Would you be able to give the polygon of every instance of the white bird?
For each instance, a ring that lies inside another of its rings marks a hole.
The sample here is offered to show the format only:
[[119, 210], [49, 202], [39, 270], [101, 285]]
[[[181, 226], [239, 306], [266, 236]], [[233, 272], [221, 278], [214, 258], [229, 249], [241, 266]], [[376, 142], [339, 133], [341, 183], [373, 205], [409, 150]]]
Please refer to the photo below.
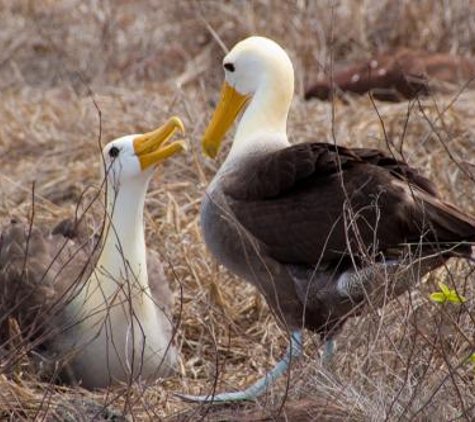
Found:
[[61, 223], [48, 237], [35, 227], [31, 230], [16, 222], [9, 224], [3, 231], [0, 239], [0, 255], [1, 321], [7, 316], [16, 316], [31, 340], [46, 349], [49, 353], [67, 357], [69, 376], [87, 388], [101, 388], [120, 382], [130, 382], [140, 379], [149, 380], [170, 375], [176, 366], [177, 351], [173, 343], [174, 330], [171, 313], [172, 295], [161, 265], [155, 254], [146, 251], [143, 216], [146, 191], [158, 163], [187, 148], [183, 140], [166, 143], [176, 131], [184, 132], [183, 123], [174, 116], [157, 130], [146, 134], [125, 136], [108, 143], [103, 151], [106, 187], [105, 209], [106, 223], [99, 244], [95, 246], [86, 240], [74, 222]]
[[434, 185], [407, 164], [376, 150], [359, 148], [347, 148], [323, 142], [313, 142], [291, 145], [287, 135], [287, 118], [294, 92], [294, 70], [289, 56], [276, 42], [262, 37], [250, 37], [238, 43], [223, 60], [225, 76], [221, 97], [203, 140], [203, 150], [209, 157], [215, 157], [228, 130], [242, 110], [242, 114], [230, 150], [203, 198], [201, 216], [203, 233], [208, 248], [220, 263], [258, 288], [289, 333], [291, 344], [285, 358], [267, 375], [245, 391], [203, 396], [180, 396], [193, 401], [232, 401], [252, 399], [265, 391], [272, 381], [284, 372], [291, 358], [301, 355], [301, 328], [311, 329], [327, 339], [327, 355], [331, 353], [334, 337], [349, 317], [360, 313], [368, 297], [392, 297], [404, 292], [426, 273], [442, 265], [452, 256], [470, 258], [475, 237], [475, 220], [441, 199]]

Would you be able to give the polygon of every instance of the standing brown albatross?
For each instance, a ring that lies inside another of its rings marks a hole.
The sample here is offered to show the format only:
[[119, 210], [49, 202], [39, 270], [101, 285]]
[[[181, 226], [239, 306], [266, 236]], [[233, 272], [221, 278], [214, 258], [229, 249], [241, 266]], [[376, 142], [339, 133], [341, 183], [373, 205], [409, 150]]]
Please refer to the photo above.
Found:
[[158, 257], [145, 248], [143, 214], [146, 190], [158, 163], [185, 149], [186, 145], [183, 140], [167, 142], [176, 131], [185, 131], [179, 118], [173, 117], [159, 129], [143, 135], [131, 135], [116, 139], [106, 145], [103, 152], [106, 186], [106, 223], [97, 253], [75, 224], [61, 223], [47, 237], [37, 228], [30, 229], [14, 221], [3, 230], [0, 240], [0, 321], [9, 315], [16, 317], [31, 340], [42, 345], [47, 352], [67, 357], [70, 376], [87, 388], [100, 388], [119, 382], [129, 382], [139, 379], [149, 380], [170, 375], [176, 365], [177, 353], [173, 343], [173, 328], [171, 316], [171, 293]]
[[204, 136], [203, 147], [205, 154], [214, 158], [226, 133], [242, 109], [243, 111], [230, 152], [208, 188], [202, 203], [202, 228], [207, 246], [220, 263], [258, 288], [275, 314], [291, 333], [291, 344], [285, 358], [266, 376], [245, 391], [204, 396], [181, 396], [192, 401], [232, 401], [252, 399], [266, 390], [269, 384], [285, 370], [291, 356], [300, 354], [300, 333], [302, 328], [308, 328], [331, 340], [350, 315], [355, 315], [367, 296], [394, 296], [403, 292], [425, 273], [444, 264], [451, 257], [470, 257], [471, 241], [475, 240], [475, 220], [441, 199], [434, 185], [405, 163], [372, 149], [348, 148], [320, 142], [291, 145], [287, 139], [286, 121], [294, 91], [293, 66], [286, 52], [272, 40], [260, 37], [251, 37], [237, 44], [223, 60], [225, 78], [219, 103]]

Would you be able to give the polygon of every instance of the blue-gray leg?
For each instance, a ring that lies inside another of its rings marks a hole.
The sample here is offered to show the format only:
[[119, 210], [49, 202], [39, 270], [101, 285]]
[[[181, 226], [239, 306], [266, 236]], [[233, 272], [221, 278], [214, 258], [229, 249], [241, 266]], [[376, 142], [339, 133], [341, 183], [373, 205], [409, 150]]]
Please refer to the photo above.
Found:
[[237, 402], [253, 400], [265, 393], [274, 382], [285, 373], [290, 363], [291, 359], [296, 359], [302, 356], [302, 333], [300, 329], [292, 332], [290, 339], [290, 343], [283, 359], [277, 363], [275, 367], [253, 385], [242, 391], [222, 393], [214, 395], [211, 394], [199, 396], [179, 394], [176, 395], [186, 401], [205, 403], [216, 403]]
[[322, 364], [323, 366], [327, 366], [330, 364], [334, 354], [335, 350], [335, 342], [333, 339], [329, 339], [324, 343], [324, 348], [322, 352]]

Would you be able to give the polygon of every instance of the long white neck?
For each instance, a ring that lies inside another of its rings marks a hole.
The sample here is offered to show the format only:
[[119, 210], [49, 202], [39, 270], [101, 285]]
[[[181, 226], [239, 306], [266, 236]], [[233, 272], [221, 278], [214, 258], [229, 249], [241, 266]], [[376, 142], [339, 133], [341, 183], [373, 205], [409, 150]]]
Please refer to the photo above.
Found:
[[121, 186], [108, 186], [106, 201], [107, 212], [109, 223], [104, 233], [102, 252], [96, 266], [96, 276], [101, 278], [103, 289], [106, 282], [113, 290], [117, 280], [128, 280], [139, 283], [140, 287], [148, 287], [148, 278], [147, 274], [143, 216], [145, 198], [148, 182], [138, 179], [129, 181]]
[[119, 380], [125, 382], [139, 375], [145, 378], [154, 378], [158, 375], [167, 375], [176, 362], [176, 351], [171, 343], [172, 335], [171, 319], [166, 310], [158, 307], [162, 300], [168, 298], [152, 297], [148, 281], [144, 235], [143, 214], [144, 202], [148, 181], [140, 178], [134, 181], [129, 180], [117, 189], [109, 185], [106, 200], [109, 222], [102, 240], [102, 251], [95, 268], [85, 285], [78, 285], [78, 291], [74, 298], [65, 308], [65, 317], [70, 321], [72, 329], [65, 331], [65, 336], [60, 339], [55, 346], [62, 352], [74, 352], [72, 363], [73, 374], [83, 381], [85, 386], [104, 387]]
[[235, 135], [231, 149], [226, 160], [227, 164], [233, 162], [237, 159], [241, 159], [245, 156], [253, 155], [260, 152], [269, 152], [281, 149], [290, 145], [287, 135], [287, 119], [293, 95], [294, 86], [293, 79], [287, 76], [287, 80], [282, 84], [282, 77], [277, 74], [270, 78], [264, 80], [253, 96], [240, 121]]

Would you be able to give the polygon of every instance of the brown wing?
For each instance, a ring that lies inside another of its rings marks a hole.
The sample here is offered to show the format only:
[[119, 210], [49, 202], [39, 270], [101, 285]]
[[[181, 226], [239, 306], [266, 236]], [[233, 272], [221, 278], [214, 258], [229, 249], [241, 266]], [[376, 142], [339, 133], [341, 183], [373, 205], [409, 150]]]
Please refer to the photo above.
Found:
[[254, 160], [225, 179], [223, 189], [228, 198], [229, 205], [240, 223], [260, 241], [268, 255], [283, 263], [302, 264], [339, 260], [351, 254], [356, 255], [372, 254], [399, 247], [405, 242], [419, 243], [422, 238], [425, 243], [438, 245], [475, 239], [475, 221], [441, 201], [433, 184], [408, 165], [374, 150], [345, 148], [323, 143], [308, 143], [293, 146]]
[[172, 314], [173, 296], [167, 279], [164, 272], [163, 266], [158, 253], [155, 250], [147, 249], [147, 265], [149, 285], [152, 295], [157, 306], [169, 316]]
[[85, 236], [84, 232], [78, 229], [74, 236], [69, 231], [69, 236], [65, 236], [63, 230], [67, 226], [71, 228], [73, 224], [65, 220], [53, 230], [53, 234], [45, 234], [36, 227], [32, 227], [13, 221], [4, 227], [1, 233], [0, 244], [0, 322], [4, 323], [11, 317], [17, 319], [24, 335], [32, 339], [38, 339], [51, 331], [52, 325], [62, 303], [68, 299], [67, 295], [74, 283], [83, 280], [90, 274], [97, 255], [91, 241], [78, 240]]
[[52, 258], [60, 269], [56, 276], [55, 286], [58, 294], [67, 299], [67, 295], [71, 291], [74, 284], [83, 282], [89, 277], [99, 257], [101, 249], [99, 241], [99, 234], [90, 229], [86, 223], [85, 219], [78, 220], [74, 219], [64, 219], [52, 229], [51, 234], [47, 236], [46, 241]]

